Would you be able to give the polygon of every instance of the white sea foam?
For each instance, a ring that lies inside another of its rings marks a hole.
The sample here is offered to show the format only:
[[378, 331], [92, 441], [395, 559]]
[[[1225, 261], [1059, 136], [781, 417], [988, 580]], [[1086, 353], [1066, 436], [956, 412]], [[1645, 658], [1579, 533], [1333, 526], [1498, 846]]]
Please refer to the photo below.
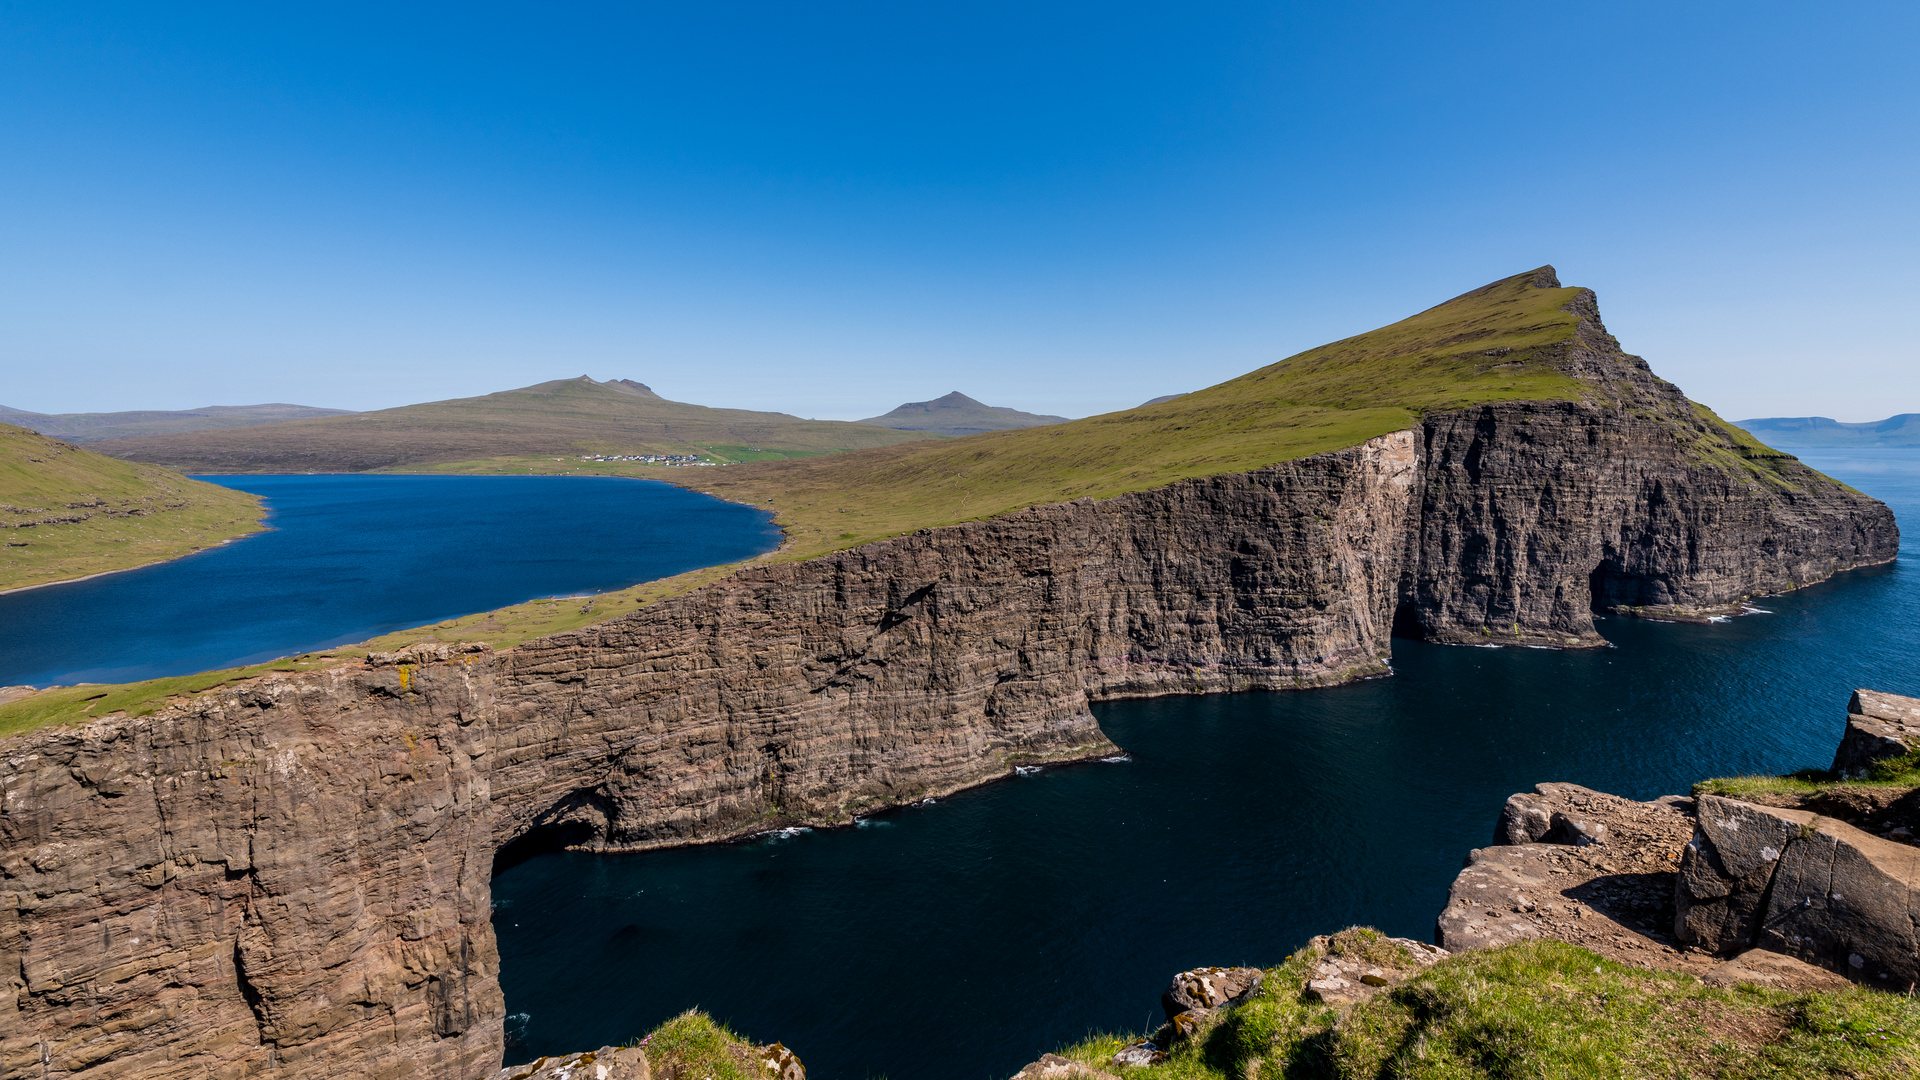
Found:
[[1124, 753], [1110, 756], [1099, 759], [1102, 763], [1129, 763], [1133, 760], [1130, 754]]
[[1017, 775], [1024, 776], [1035, 774], [1042, 771], [1040, 766], [1015, 766], [1014, 771]]

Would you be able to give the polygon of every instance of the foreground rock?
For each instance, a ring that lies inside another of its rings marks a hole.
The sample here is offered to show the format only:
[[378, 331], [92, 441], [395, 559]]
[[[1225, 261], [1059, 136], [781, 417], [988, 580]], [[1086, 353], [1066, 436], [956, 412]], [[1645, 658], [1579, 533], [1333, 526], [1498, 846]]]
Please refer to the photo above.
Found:
[[[1635, 966], [1688, 972], [1719, 986], [1747, 982], [1785, 990], [1831, 989], [1845, 984], [1844, 967], [1755, 932], [1763, 905], [1754, 893], [1700, 884], [1703, 862], [1696, 846], [1696, 800], [1675, 795], [1643, 803], [1569, 784], [1548, 783], [1510, 798], [1496, 827], [1496, 846], [1474, 851], [1450, 889], [1448, 903], [1436, 923], [1436, 939], [1449, 950], [1491, 948], [1537, 937], [1563, 941]], [[1703, 795], [1697, 803], [1700, 813], [1733, 802]], [[1743, 855], [1732, 864], [1743, 873], [1750, 869]], [[1749, 854], [1757, 861], [1767, 846], [1763, 841]], [[1775, 811], [1747, 807], [1762, 818]]]
[[1318, 936], [1310, 940], [1305, 951], [1313, 958], [1305, 987], [1305, 996], [1343, 1009], [1369, 999], [1384, 990], [1397, 985], [1449, 955], [1446, 948], [1402, 938], [1383, 938], [1352, 929], [1329, 936]]
[[1012, 1080], [1118, 1080], [1113, 1074], [1052, 1054], [1045, 1054], [1038, 1060], [1024, 1067]]
[[1732, 952], [1755, 946], [1782, 953], [1871, 984], [1905, 991], [1920, 985], [1920, 850], [1872, 835], [1846, 823], [1804, 811], [1755, 805], [1706, 794], [1699, 799], [1698, 831], [1686, 851], [1679, 876], [1676, 929], [1687, 942], [1713, 952]]
[[544, 1057], [528, 1065], [506, 1067], [491, 1076], [488, 1080], [653, 1080], [645, 1050], [638, 1048], [617, 1048], [608, 1046], [592, 1052], [556, 1057]]
[[[609, 622], [527, 643], [503, 654], [432, 645], [322, 672], [260, 678], [174, 701], [148, 717], [117, 716], [0, 741], [0, 969], [15, 973], [0, 1021], [0, 1071], [40, 1077], [415, 1077], [468, 1080], [499, 1068], [504, 1014], [489, 910], [493, 859], [545, 846], [637, 850], [740, 836], [788, 822], [846, 823], [856, 813], [1006, 776], [1015, 765], [1113, 752], [1088, 705], [1119, 696], [1326, 685], [1382, 673], [1395, 619], [1433, 640], [1593, 646], [1595, 609], [1694, 618], [1894, 556], [1899, 537], [1888, 509], [1784, 457], [1735, 443], [1607, 335], [1588, 292], [1569, 304], [1579, 330], [1548, 359], [1590, 391], [1579, 401], [1515, 402], [1427, 412], [1409, 427], [1343, 450], [1100, 501], [1076, 500], [882, 541], [801, 563], [764, 563]], [[1637, 912], [1639, 861], [1622, 861], [1624, 826], [1605, 818], [1606, 838], [1514, 864], [1515, 896], [1594, 885], [1574, 906], [1596, 913]], [[1455, 932], [1493, 938], [1496, 918], [1467, 903]], [[1605, 949], [1662, 942], [1618, 920]], [[1546, 270], [1529, 287], [1558, 287]]]
[[1644, 804], [1571, 784], [1547, 783], [1509, 799], [1496, 826], [1496, 846], [1475, 850], [1451, 887], [1447, 903], [1436, 923], [1436, 941], [1451, 951], [1491, 947], [1538, 936], [1562, 940], [1626, 962], [1679, 967], [1680, 941], [1672, 935], [1673, 883], [1680, 853], [1693, 834], [1692, 799], [1672, 796]]
[[1858, 777], [1864, 775], [1876, 761], [1905, 756], [1920, 747], [1920, 699], [1862, 689], [1855, 692], [1849, 704], [1847, 727], [1831, 768], [1832, 772], [1842, 777]]

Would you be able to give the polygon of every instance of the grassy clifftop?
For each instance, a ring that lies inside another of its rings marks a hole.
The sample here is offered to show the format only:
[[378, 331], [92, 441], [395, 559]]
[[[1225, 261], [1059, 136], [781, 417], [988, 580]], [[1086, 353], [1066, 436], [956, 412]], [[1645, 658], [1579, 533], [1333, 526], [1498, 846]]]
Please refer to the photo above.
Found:
[[[1138, 1080], [1492, 1080], [1496, 1078], [1719, 1078], [1723, 1080], [1913, 1077], [1920, 1068], [1920, 1008], [1911, 997], [1866, 989], [1804, 992], [1708, 987], [1689, 975], [1631, 968], [1559, 941], [1536, 940], [1447, 958], [1423, 974], [1341, 1014], [1305, 993], [1314, 955], [1307, 949], [1268, 973], [1262, 989], [1244, 1004], [1203, 1020], [1201, 1030], [1177, 1045], [1164, 1063], [1125, 1072]], [[1112, 1070], [1111, 1057], [1132, 1039], [1109, 1035], [1090, 1038], [1060, 1053], [1091, 1068]]]
[[598, 382], [582, 376], [476, 397], [425, 403], [372, 412], [224, 430], [104, 441], [94, 446], [117, 457], [169, 465], [196, 472], [359, 472], [376, 470], [525, 471], [529, 458], [578, 467], [578, 454], [683, 454], [737, 461], [885, 446], [932, 437], [925, 434], [836, 421], [813, 421], [777, 413], [712, 408], [662, 399], [642, 384], [625, 381]]
[[257, 496], [190, 479], [169, 469], [116, 460], [12, 425], [0, 424], [0, 538], [0, 590], [50, 583], [167, 560], [259, 530], [260, 505]]
[[994, 516], [1031, 505], [1150, 489], [1192, 477], [1243, 471], [1349, 446], [1410, 426], [1424, 412], [1499, 401], [1579, 399], [1583, 389], [1559, 361], [1580, 320], [1566, 307], [1581, 290], [1561, 287], [1548, 267], [1498, 281], [1389, 326], [1316, 348], [1218, 385], [1166, 402], [1066, 423], [798, 461], [759, 463], [671, 478], [725, 498], [772, 508], [793, 540], [782, 557], [804, 558], [913, 530]]

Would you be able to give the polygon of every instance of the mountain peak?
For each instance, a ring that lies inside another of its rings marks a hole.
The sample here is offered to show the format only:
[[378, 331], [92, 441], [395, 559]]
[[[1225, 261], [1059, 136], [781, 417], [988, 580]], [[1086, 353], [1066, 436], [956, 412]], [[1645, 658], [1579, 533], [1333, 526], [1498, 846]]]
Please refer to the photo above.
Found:
[[988, 406], [956, 390], [933, 400], [906, 403], [884, 415], [867, 419], [859, 422], [898, 430], [921, 431], [944, 436], [955, 437], [1065, 422], [1064, 417], [1028, 413], [1009, 408]]

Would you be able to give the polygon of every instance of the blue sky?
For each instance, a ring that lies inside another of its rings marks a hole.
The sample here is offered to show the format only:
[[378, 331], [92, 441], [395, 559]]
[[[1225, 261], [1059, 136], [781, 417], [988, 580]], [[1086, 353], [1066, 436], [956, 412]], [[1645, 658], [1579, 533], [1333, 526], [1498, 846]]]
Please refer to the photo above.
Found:
[[364, 409], [482, 393], [561, 376], [634, 377], [679, 400], [851, 419], [958, 388], [989, 402], [1077, 417], [1216, 382], [1314, 345], [1394, 320], [1490, 280], [1551, 261], [1568, 283], [1595, 287], [1614, 333], [1692, 395], [1730, 416], [1822, 414], [1853, 421], [1920, 409], [1920, 349], [1910, 328], [1920, 276], [1920, 4], [802, 4], [411, 5], [0, 4], [0, 404], [48, 412], [277, 401]]

